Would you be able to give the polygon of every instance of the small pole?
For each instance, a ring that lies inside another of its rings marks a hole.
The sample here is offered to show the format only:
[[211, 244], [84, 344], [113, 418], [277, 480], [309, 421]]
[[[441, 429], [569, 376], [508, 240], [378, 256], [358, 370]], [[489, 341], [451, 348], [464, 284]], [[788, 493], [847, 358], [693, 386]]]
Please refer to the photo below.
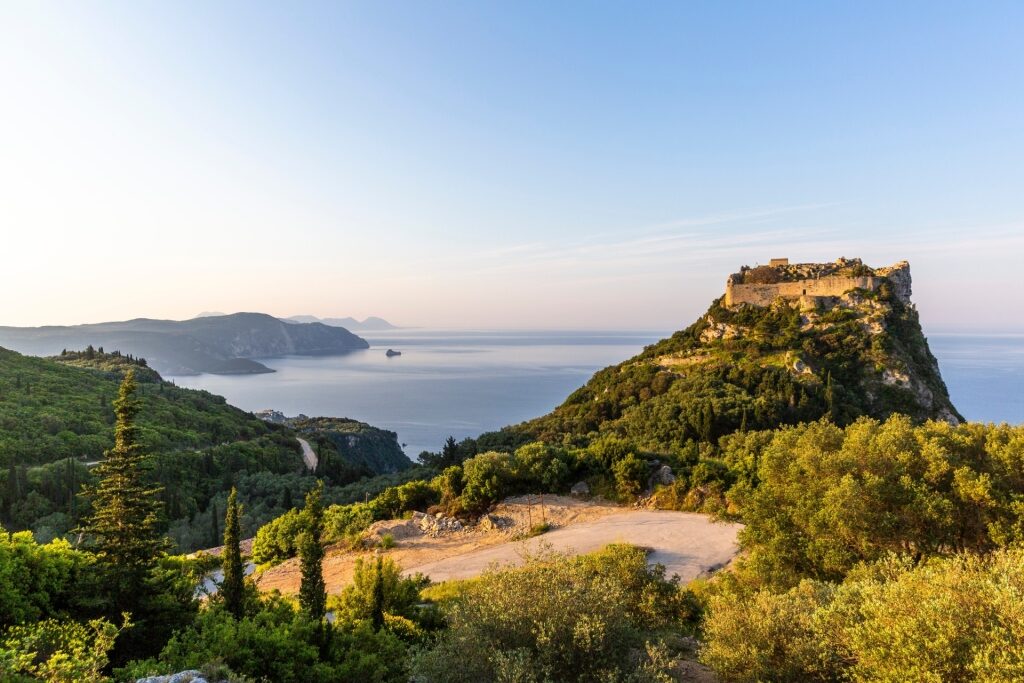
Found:
[[539, 497], [540, 504], [542, 517], [542, 523], [546, 526], [546, 518], [543, 499], [543, 494], [540, 494]]

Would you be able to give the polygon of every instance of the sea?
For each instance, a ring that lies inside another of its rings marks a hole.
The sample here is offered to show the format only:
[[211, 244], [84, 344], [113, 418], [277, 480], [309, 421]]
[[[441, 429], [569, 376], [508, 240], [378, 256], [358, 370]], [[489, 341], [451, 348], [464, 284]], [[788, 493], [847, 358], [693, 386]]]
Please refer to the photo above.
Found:
[[[424, 450], [439, 451], [448, 435], [461, 439], [546, 414], [587, 381], [595, 371], [634, 356], [646, 346], [670, 334], [663, 331], [489, 331], [404, 329], [362, 334], [372, 347], [335, 356], [289, 356], [259, 360], [276, 372], [256, 375], [204, 375], [172, 377], [177, 384], [225, 396], [228, 402], [245, 410], [275, 409], [289, 415], [350, 417], [395, 432], [406, 453], [413, 459]], [[1024, 423], [1024, 335], [933, 334], [928, 337], [955, 406], [971, 421]], [[402, 355], [386, 355], [390, 348]]]

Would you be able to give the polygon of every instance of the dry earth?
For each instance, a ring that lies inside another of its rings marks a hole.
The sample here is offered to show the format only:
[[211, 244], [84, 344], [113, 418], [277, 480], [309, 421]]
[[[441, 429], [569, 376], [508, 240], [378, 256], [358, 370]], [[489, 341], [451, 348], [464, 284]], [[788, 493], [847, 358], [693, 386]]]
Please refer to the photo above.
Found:
[[[738, 551], [736, 536], [742, 525], [714, 522], [706, 515], [668, 511], [634, 510], [596, 501], [584, 501], [562, 496], [546, 496], [542, 498], [522, 496], [508, 499], [493, 510], [491, 515], [508, 526], [502, 529], [483, 530], [473, 527], [437, 537], [425, 535], [408, 519], [376, 523], [370, 530], [371, 535], [391, 534], [397, 544], [386, 553], [402, 566], [407, 574], [424, 573], [436, 581], [476, 576], [492, 565], [508, 566], [522, 563], [525, 556], [547, 546], [560, 552], [589, 553], [616, 541], [629, 543], [651, 549], [651, 561], [666, 565], [669, 574], [677, 573], [684, 582], [728, 564]], [[328, 594], [339, 593], [351, 580], [356, 558], [373, 555], [373, 551], [355, 552], [337, 546], [329, 548], [324, 563], [324, 575]], [[300, 577], [298, 561], [292, 559], [262, 573], [258, 580], [260, 588], [289, 594], [298, 592]], [[547, 533], [524, 541], [522, 537], [529, 527], [544, 520], [555, 528]]]

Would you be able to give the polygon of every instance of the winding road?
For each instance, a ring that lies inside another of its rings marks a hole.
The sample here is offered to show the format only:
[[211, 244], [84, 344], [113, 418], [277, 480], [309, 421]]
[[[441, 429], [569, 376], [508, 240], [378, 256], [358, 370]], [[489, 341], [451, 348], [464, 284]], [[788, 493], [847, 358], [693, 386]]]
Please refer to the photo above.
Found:
[[296, 437], [302, 449], [302, 455], [307, 467], [311, 471], [315, 471], [318, 465], [318, 459], [316, 454], [308, 442], [301, 438]]

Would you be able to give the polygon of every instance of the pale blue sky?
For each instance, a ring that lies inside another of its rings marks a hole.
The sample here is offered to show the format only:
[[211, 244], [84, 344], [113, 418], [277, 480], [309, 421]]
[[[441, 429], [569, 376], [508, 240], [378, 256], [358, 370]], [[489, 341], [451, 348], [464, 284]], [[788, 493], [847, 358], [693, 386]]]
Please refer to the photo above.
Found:
[[857, 255], [876, 265], [909, 259], [926, 329], [1024, 330], [1024, 287], [1018, 282], [1024, 239], [1024, 3], [500, 3], [466, 2], [260, 3], [11, 2], [0, 5], [0, 223], [4, 238], [0, 324], [74, 323], [142, 316], [183, 318], [205, 310], [259, 310], [275, 314], [380, 315], [406, 325], [678, 329], [695, 319], [737, 266], [779, 256], [805, 261]]

